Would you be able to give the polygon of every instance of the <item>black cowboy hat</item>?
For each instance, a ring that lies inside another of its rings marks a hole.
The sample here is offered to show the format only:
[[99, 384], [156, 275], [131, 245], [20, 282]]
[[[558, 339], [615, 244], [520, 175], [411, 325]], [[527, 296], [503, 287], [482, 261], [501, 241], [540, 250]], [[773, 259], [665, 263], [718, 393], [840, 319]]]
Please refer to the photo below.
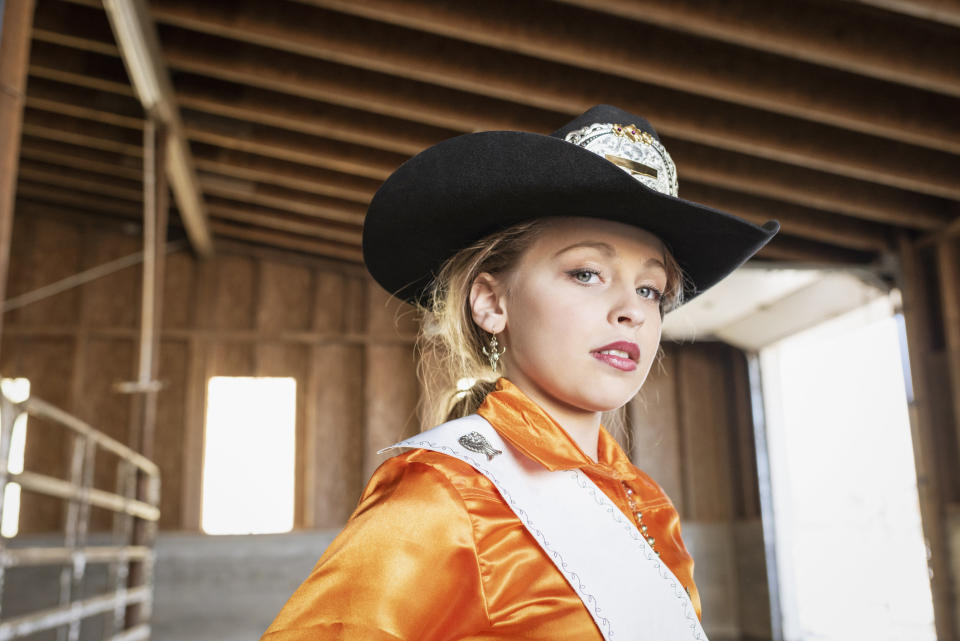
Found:
[[[404, 163], [380, 186], [369, 206], [363, 229], [363, 259], [372, 276], [389, 292], [409, 302], [424, 302], [425, 291], [443, 263], [459, 250], [489, 234], [521, 222], [551, 216], [574, 216], [610, 220], [639, 227], [659, 237], [687, 275], [684, 299], [689, 300], [721, 280], [764, 246], [780, 229], [776, 220], [759, 226], [706, 206], [675, 197], [675, 170], [655, 131], [646, 120], [609, 105], [598, 105], [550, 135], [511, 131], [492, 131], [461, 135], [430, 147]], [[646, 173], [655, 176], [658, 169], [616, 156], [603, 156], [564, 138], [583, 141], [584, 128], [594, 124], [617, 128], [616, 135], [632, 140], [655, 160], [668, 159], [659, 167], [660, 185], [650, 188], [634, 176]]]

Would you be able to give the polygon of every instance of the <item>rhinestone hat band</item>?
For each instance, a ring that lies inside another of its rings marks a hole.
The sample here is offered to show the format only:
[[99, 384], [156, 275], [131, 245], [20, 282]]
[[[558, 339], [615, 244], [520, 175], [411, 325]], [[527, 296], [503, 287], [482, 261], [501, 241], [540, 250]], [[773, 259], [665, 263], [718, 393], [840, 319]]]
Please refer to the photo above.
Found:
[[678, 184], [675, 164], [663, 145], [649, 133], [641, 130], [634, 125], [625, 125], [606, 123], [596, 123], [566, 134], [565, 140], [591, 151], [618, 166], [644, 185], [661, 193], [676, 197], [678, 193]]

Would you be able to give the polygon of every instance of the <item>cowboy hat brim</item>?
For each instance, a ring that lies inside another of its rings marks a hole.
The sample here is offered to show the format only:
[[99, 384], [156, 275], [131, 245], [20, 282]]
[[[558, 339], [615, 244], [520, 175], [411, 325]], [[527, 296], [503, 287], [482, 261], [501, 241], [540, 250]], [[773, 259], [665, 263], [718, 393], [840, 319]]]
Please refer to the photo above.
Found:
[[373, 197], [366, 216], [363, 233], [363, 257], [369, 272], [387, 291], [404, 300], [423, 303], [426, 291], [442, 264], [461, 249], [494, 232], [525, 221], [547, 217], [583, 217], [610, 220], [642, 228], [661, 239], [685, 272], [688, 282], [684, 292], [686, 301], [708, 289], [751, 257], [775, 235], [780, 225], [772, 220], [761, 227], [715, 209], [651, 190], [610, 162], [588, 150], [552, 136], [516, 131], [489, 131], [458, 136], [429, 148], [404, 163], [386, 180]]

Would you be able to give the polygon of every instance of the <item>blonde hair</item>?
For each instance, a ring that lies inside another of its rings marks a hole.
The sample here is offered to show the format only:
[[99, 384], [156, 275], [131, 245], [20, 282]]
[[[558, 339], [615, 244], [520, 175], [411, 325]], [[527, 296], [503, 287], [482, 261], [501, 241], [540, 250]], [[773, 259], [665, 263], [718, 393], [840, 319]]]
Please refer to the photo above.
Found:
[[[421, 317], [420, 329], [417, 341], [418, 373], [423, 389], [421, 414], [426, 428], [475, 412], [489, 392], [493, 390], [499, 374], [493, 371], [483, 353], [488, 337], [474, 322], [469, 298], [472, 285], [478, 274], [505, 275], [515, 268], [522, 256], [544, 228], [550, 224], [550, 217], [523, 222], [489, 235], [462, 249], [444, 263], [428, 288], [419, 309]], [[667, 276], [667, 285], [661, 303], [661, 315], [675, 308], [682, 302], [685, 280], [682, 270], [669, 251], [664, 251], [664, 260]]]

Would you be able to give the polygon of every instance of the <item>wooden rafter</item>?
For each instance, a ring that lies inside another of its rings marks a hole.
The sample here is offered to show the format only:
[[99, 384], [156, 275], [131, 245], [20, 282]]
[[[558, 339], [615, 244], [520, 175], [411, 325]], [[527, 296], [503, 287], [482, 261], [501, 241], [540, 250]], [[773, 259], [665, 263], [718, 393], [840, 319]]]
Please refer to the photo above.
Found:
[[166, 133], [164, 154], [165, 170], [191, 244], [196, 252], [202, 256], [211, 255], [213, 248], [202, 193], [197, 181], [191, 153], [185, 137], [169, 75], [162, 57], [154, 23], [144, 0], [104, 0], [104, 6], [119, 50], [136, 93], [147, 112], [165, 126]]

